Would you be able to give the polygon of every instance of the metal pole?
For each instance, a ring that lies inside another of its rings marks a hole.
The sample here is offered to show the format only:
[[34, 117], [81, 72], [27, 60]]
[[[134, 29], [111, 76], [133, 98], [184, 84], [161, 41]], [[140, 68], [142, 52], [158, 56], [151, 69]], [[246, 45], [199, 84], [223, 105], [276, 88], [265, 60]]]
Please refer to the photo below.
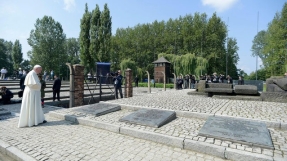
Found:
[[[257, 80], [257, 76], [258, 78], [257, 73], [258, 59], [259, 50], [258, 45], [257, 43], [257, 49], [256, 62], [256, 82]], [[257, 18], [257, 37], [258, 35], [258, 25], [259, 17], [259, 13], [258, 11]]]
[[226, 77], [228, 74], [228, 26], [229, 18], [228, 16], [227, 29], [226, 42], [226, 51], [227, 49], [226, 54]]

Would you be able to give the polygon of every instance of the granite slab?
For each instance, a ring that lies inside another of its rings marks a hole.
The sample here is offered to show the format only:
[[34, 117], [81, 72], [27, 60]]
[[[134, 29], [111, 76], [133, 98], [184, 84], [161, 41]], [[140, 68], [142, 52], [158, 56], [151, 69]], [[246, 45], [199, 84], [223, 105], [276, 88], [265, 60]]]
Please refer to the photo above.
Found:
[[261, 122], [246, 120], [244, 119], [232, 118], [216, 116], [210, 116], [207, 120], [202, 128], [200, 129], [199, 134], [201, 136], [209, 137], [239, 143], [247, 145], [254, 146], [271, 149], [275, 149], [274, 148], [269, 131], [267, 128], [265, 123]]
[[142, 125], [154, 127], [158, 128], [159, 127], [171, 121], [176, 118], [176, 113], [173, 111], [162, 110], [152, 109], [141, 109], [139, 110], [121, 118], [119, 121], [124, 122]]
[[113, 104], [102, 103], [99, 103], [95, 104], [84, 106], [80, 108], [75, 109], [74, 111], [75, 111], [88, 114], [92, 114], [96, 116], [98, 116], [106, 114], [120, 110], [121, 110], [121, 107], [119, 105]]

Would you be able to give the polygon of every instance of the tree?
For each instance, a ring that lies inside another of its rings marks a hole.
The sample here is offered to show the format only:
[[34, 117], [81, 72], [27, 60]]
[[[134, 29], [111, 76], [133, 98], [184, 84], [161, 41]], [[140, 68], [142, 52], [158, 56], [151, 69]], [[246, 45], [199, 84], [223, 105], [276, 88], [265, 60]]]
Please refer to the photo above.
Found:
[[32, 69], [32, 65], [31, 65], [29, 60], [25, 59], [24, 59], [22, 63], [21, 62], [20, 67], [24, 70], [28, 71]]
[[101, 16], [101, 12], [98, 5], [97, 4], [95, 10], [92, 11], [92, 14], [90, 24], [90, 44], [89, 51], [91, 56], [94, 60], [95, 62], [100, 61], [100, 47], [101, 39], [100, 41], [101, 30], [100, 32], [101, 26], [101, 22], [100, 18]]
[[66, 50], [68, 58], [68, 62], [72, 64], [79, 64], [80, 62], [79, 54], [80, 46], [78, 40], [79, 39], [74, 38], [70, 38], [66, 40]]
[[93, 74], [95, 63], [95, 61], [89, 51], [90, 45], [90, 26], [91, 14], [88, 10], [88, 6], [86, 2], [85, 10], [85, 14], [84, 12], [83, 16], [81, 20], [80, 31], [79, 41], [80, 43], [80, 54], [81, 62], [84, 66], [88, 68], [87, 70], [92, 72]]
[[0, 39], [0, 62], [1, 66], [0, 68], [4, 67], [6, 68], [8, 72], [7, 76], [11, 75], [12, 73], [13, 75], [13, 64], [11, 56], [13, 43], [10, 41], [5, 41], [4, 39]]
[[252, 50], [251, 48], [252, 54], [253, 57], [257, 56], [263, 60], [264, 62], [265, 58], [265, 53], [264, 55], [263, 50], [267, 43], [266, 42], [266, 31], [263, 30], [259, 32], [258, 33], [254, 38], [253, 41]]
[[98, 55], [98, 60], [101, 62], [106, 62], [110, 61], [110, 55], [111, 39], [112, 34], [111, 29], [112, 24], [111, 19], [110, 12], [107, 4], [105, 4], [104, 7], [104, 9], [100, 16], [100, 30], [99, 34], [100, 46], [100, 51]]
[[16, 40], [13, 46], [12, 53], [13, 66], [15, 70], [18, 70], [23, 59], [22, 47], [19, 41], [20, 40]]
[[39, 64], [40, 65], [46, 70], [53, 70], [59, 74], [60, 74], [60, 70], [61, 66], [65, 66], [65, 64], [67, 60], [67, 55], [65, 51], [65, 44], [66, 36], [63, 31], [61, 24], [53, 19], [53, 18], [49, 16], [45, 16], [41, 19], [36, 19], [35, 29], [31, 30], [30, 35], [28, 39], [28, 43], [32, 48], [31, 52], [28, 52], [28, 56], [30, 57], [31, 61], [31, 65]]
[[237, 52], [239, 49], [239, 47], [237, 45], [237, 40], [234, 38], [228, 38], [227, 41], [227, 57], [228, 63], [227, 61], [228, 71], [229, 71], [228, 74], [229, 75], [233, 78], [238, 78], [237, 69], [237, 67], [236, 66], [239, 60], [239, 56]]

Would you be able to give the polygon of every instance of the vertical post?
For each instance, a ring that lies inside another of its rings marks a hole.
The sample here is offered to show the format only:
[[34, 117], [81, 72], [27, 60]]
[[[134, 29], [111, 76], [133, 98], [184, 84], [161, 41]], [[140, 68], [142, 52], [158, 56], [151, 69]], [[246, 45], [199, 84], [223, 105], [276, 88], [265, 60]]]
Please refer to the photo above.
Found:
[[99, 86], [100, 97], [99, 99], [101, 102], [102, 98], [102, 80], [101, 82], [102, 78], [100, 74], [99, 78], [99, 82], [100, 88]]
[[75, 93], [75, 99], [74, 97], [75, 102], [75, 106], [80, 106], [84, 104], [84, 66], [79, 64], [75, 64], [77, 65], [73, 65], [73, 66], [75, 73], [74, 79]]
[[164, 75], [164, 91], [166, 91], [166, 76], [164, 72], [161, 73]]
[[148, 71], [146, 71], [146, 72], [148, 76], [148, 93], [151, 93], [150, 82], [150, 75]]
[[75, 96], [75, 92], [74, 79], [74, 75], [75, 73], [73, 68], [71, 64], [70, 63], [66, 63], [66, 64], [69, 68], [70, 70], [70, 89], [69, 94], [70, 92], [69, 108], [71, 108], [75, 106], [75, 98], [74, 100]]
[[174, 75], [174, 89], [176, 90], [177, 89], [176, 86], [176, 77], [175, 73], [171, 73]]
[[133, 92], [132, 79], [133, 81], [132, 76], [132, 70], [128, 68], [125, 72], [126, 79], [125, 80], [125, 98], [131, 97], [133, 96]]

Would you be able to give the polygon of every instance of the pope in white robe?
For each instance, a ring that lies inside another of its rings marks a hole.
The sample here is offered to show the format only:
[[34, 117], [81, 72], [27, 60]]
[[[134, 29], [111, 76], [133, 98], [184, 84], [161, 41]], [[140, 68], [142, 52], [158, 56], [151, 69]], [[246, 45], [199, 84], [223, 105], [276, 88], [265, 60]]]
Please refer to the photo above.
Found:
[[18, 126], [19, 128], [24, 127], [29, 127], [40, 124], [41, 123], [46, 123], [45, 119], [41, 104], [41, 92], [40, 94], [41, 85], [40, 81], [37, 75], [38, 74], [42, 71], [42, 70], [41, 66], [37, 65], [35, 65], [32, 71], [31, 71], [26, 75], [25, 82], [24, 81], [25, 88], [22, 99], [21, 109], [19, 121]]

